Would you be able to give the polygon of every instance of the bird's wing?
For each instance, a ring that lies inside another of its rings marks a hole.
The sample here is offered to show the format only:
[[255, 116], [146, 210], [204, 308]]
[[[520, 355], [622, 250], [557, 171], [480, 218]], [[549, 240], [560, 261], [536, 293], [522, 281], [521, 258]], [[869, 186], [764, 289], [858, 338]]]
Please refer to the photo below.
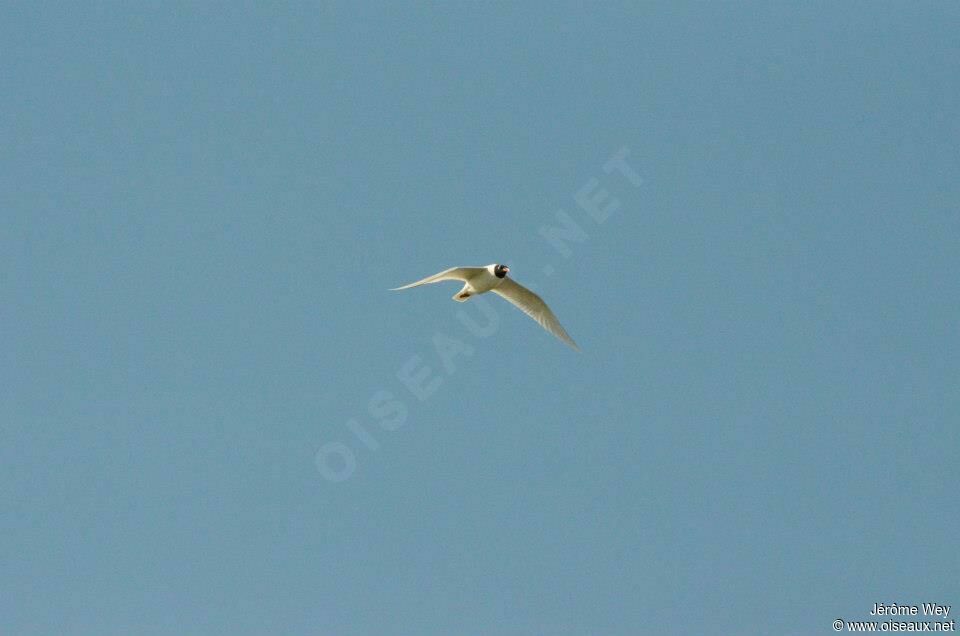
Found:
[[391, 291], [402, 290], [426, 284], [430, 284], [447, 280], [456, 280], [465, 281], [486, 269], [483, 267], [454, 267], [412, 283], [396, 288], [391, 289]]
[[543, 300], [536, 294], [510, 279], [506, 277], [500, 285], [491, 290], [507, 300], [536, 321], [549, 332], [579, 352], [579, 347], [567, 333], [558, 320]]

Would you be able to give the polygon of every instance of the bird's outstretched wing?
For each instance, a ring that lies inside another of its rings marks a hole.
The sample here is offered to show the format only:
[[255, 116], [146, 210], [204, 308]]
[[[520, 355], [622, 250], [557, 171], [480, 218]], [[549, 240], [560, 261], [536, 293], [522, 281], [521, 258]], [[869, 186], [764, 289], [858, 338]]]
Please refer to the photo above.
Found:
[[454, 267], [412, 283], [396, 288], [391, 289], [391, 291], [402, 290], [426, 284], [430, 284], [447, 280], [456, 280], [465, 281], [486, 269], [483, 267]]
[[491, 290], [511, 303], [537, 322], [549, 332], [579, 352], [579, 347], [567, 333], [551, 310], [538, 295], [510, 279], [506, 277], [500, 285]]

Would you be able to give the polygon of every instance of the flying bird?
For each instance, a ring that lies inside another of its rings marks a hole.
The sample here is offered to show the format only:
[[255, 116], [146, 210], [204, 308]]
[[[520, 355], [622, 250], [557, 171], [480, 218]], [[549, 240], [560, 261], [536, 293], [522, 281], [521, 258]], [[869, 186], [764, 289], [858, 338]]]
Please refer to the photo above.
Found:
[[465, 282], [463, 288], [451, 298], [459, 302], [466, 302], [470, 297], [491, 291], [507, 300], [537, 322], [548, 331], [574, 349], [580, 351], [579, 347], [567, 333], [549, 307], [538, 295], [507, 277], [510, 270], [508, 266], [500, 264], [492, 264], [485, 267], [455, 267], [406, 285], [390, 290], [395, 291], [450, 280]]

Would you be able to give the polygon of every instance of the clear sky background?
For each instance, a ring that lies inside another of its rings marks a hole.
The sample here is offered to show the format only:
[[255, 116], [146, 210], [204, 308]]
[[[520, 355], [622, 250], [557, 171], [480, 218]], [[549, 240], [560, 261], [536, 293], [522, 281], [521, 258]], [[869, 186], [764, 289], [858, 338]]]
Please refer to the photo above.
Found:
[[[874, 602], [951, 604], [960, 615], [960, 435], [960, 160], [960, 7], [957, 3], [541, 4], [20, 3], [0, 9], [0, 331], [0, 631], [4, 634], [444, 635], [827, 634], [834, 618], [865, 619]], [[394, 293], [385, 290], [452, 266], [494, 263], [544, 296], [584, 352], [573, 352], [503, 301], [452, 303], [453, 283]], [[583, 188], [619, 206], [600, 224], [574, 200]], [[540, 231], [558, 225], [558, 209], [583, 232], [558, 249]], [[623, 147], [641, 185], [603, 167]], [[420, 400], [397, 374], [434, 391]]]

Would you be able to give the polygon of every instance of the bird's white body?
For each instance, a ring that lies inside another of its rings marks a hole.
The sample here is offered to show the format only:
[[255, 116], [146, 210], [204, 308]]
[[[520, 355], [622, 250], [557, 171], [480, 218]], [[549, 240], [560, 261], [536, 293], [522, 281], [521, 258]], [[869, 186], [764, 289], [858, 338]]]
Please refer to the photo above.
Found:
[[504, 298], [539, 323], [542, 327], [579, 352], [579, 348], [567, 333], [547, 305], [538, 295], [507, 277], [508, 267], [498, 264], [491, 264], [484, 267], [455, 267], [395, 289], [400, 290], [447, 280], [456, 280], [464, 282], [463, 288], [452, 299], [463, 303], [473, 296], [492, 291]]
[[485, 293], [499, 287], [507, 278], [501, 278], [496, 276], [495, 271], [496, 264], [492, 264], [482, 268], [475, 268], [479, 270], [466, 277], [464, 287], [452, 298], [461, 302], [467, 300], [470, 296]]

